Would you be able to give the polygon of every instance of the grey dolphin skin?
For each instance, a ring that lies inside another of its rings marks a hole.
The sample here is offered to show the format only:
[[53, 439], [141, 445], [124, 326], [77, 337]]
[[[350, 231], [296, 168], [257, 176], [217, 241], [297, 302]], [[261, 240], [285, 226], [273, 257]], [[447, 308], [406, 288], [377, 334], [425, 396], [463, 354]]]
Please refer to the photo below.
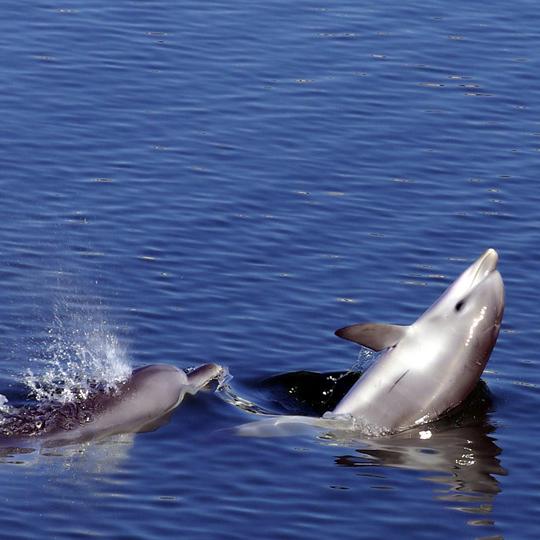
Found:
[[478, 382], [497, 339], [504, 310], [504, 288], [501, 276], [497, 270], [498, 254], [494, 249], [489, 249], [471, 265], [462, 274], [420, 318], [410, 326], [399, 326], [376, 323], [356, 324], [336, 331], [336, 335], [376, 351], [384, 351], [348, 391], [332, 410], [319, 417], [291, 415], [276, 416], [239, 426], [235, 432], [243, 435], [254, 436], [290, 435], [311, 427], [333, 430], [356, 430], [367, 436], [383, 436], [396, 433], [434, 421], [461, 404], [470, 394]]
[[504, 288], [501, 276], [497, 270], [498, 254], [494, 249], [489, 249], [468, 268], [416, 322], [409, 326], [398, 326], [373, 323], [353, 325], [336, 331], [336, 335], [377, 351], [386, 350], [348, 392], [333, 410], [335, 415], [351, 415], [366, 428], [386, 432], [396, 432], [435, 420], [464, 401], [476, 385], [485, 367], [498, 336], [504, 309]]
[[127, 381], [121, 384], [117, 390], [111, 393], [101, 391], [93, 393], [86, 399], [72, 403], [60, 404], [40, 404], [33, 407], [24, 407], [5, 417], [0, 424], [0, 438], [7, 442], [17, 440], [17, 445], [38, 442], [41, 447], [59, 446], [103, 438], [114, 434], [148, 431], [155, 429], [167, 421], [171, 413], [182, 401], [186, 394], [194, 394], [221, 374], [222, 368], [215, 364], [205, 364], [187, 373], [171, 365], [159, 364], [142, 367], [135, 370]]

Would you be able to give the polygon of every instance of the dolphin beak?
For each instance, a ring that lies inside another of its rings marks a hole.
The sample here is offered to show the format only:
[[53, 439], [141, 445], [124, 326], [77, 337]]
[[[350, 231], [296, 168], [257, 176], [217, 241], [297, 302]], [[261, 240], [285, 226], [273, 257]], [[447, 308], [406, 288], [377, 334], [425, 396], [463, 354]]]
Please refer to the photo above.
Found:
[[208, 364], [204, 364], [194, 369], [187, 374], [188, 379], [189, 383], [198, 389], [202, 388], [212, 381], [213, 379], [217, 379], [222, 372], [223, 372], [223, 368], [216, 364], [210, 363]]
[[476, 285], [484, 279], [490, 274], [496, 270], [499, 257], [495, 249], [490, 248], [484, 252], [471, 267], [472, 273], [472, 286]]

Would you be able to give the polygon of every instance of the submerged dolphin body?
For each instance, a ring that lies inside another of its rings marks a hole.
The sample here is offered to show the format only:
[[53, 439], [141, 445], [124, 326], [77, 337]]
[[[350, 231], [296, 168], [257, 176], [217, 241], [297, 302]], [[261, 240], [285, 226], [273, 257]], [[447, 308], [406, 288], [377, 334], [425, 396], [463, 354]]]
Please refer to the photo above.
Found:
[[369, 436], [380, 436], [398, 432], [433, 421], [458, 406], [467, 398], [478, 382], [497, 339], [504, 310], [504, 288], [501, 276], [497, 270], [498, 255], [495, 250], [489, 249], [468, 268], [416, 322], [408, 327], [375, 323], [358, 324], [337, 330], [336, 335], [355, 342], [376, 351], [384, 351], [375, 362], [358, 380], [332, 410], [317, 418], [302, 416], [278, 416], [240, 426], [236, 432], [246, 435], [262, 436], [298, 433], [307, 428], [359, 430]]
[[92, 392], [86, 399], [64, 404], [40, 404], [33, 407], [24, 407], [11, 413], [0, 419], [0, 441], [8, 442], [16, 440], [18, 445], [32, 445], [34, 441], [43, 447], [53, 447], [99, 439], [116, 434], [149, 431], [155, 429], [167, 421], [171, 413], [181, 402], [186, 394], [194, 394], [222, 373], [222, 368], [215, 364], [205, 364], [188, 373], [170, 365], [159, 364], [147, 366], [134, 370], [130, 378], [111, 393], [100, 391]]

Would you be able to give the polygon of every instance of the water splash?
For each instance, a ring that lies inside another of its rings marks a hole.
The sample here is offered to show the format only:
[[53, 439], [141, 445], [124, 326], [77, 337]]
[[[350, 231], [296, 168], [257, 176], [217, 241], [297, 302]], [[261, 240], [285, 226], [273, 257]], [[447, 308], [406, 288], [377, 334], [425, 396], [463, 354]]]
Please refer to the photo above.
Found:
[[[8, 405], [8, 401], [7, 397], [2, 394], [0, 394], [0, 413], [8, 413], [11, 409], [10, 405]], [[1, 419], [0, 417], [0, 421], [1, 423]]]
[[47, 331], [47, 338], [40, 354], [30, 360], [37, 367], [27, 369], [22, 379], [29, 390], [31, 397], [39, 401], [54, 401], [65, 403], [86, 398], [91, 391], [95, 391], [96, 386], [106, 391], [112, 391], [131, 374], [132, 369], [128, 360], [127, 352], [102, 316], [86, 308], [78, 307], [76, 313], [71, 312], [66, 301], [56, 305], [53, 326]]
[[373, 364], [378, 357], [379, 353], [365, 347], [361, 347], [357, 359], [349, 371], [354, 371], [358, 372], [363, 373]]

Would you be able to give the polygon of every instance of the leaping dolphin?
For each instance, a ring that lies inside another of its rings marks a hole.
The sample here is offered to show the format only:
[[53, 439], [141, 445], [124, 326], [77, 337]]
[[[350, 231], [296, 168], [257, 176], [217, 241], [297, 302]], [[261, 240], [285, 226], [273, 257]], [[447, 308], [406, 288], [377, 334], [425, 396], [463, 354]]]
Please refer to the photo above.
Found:
[[376, 351], [386, 350], [348, 392], [332, 412], [338, 415], [351, 415], [368, 428], [395, 432], [435, 420], [464, 401], [479, 381], [498, 336], [504, 309], [504, 287], [501, 275], [497, 270], [498, 254], [494, 249], [489, 249], [466, 270], [416, 322], [409, 326], [400, 326], [372, 323], [352, 325], [338, 330], [335, 335], [355, 342]]
[[337, 336], [353, 341], [375, 351], [384, 351], [350, 389], [333, 410], [326, 413], [320, 418], [297, 416], [280, 416], [240, 426], [238, 433], [249, 435], [295, 434], [297, 427], [312, 427], [358, 429], [367, 435], [378, 436], [399, 432], [437, 419], [460, 404], [467, 398], [478, 382], [497, 339], [504, 310], [504, 285], [500, 274], [497, 270], [498, 254], [494, 249], [489, 249], [471, 265], [462, 274], [420, 318], [410, 326], [400, 326], [376, 323], [356, 324], [336, 331]]
[[152, 430], [167, 421], [171, 413], [182, 401], [186, 394], [194, 394], [222, 373], [222, 368], [215, 364], [205, 364], [187, 373], [172, 365], [158, 364], [147, 366], [134, 370], [130, 378], [111, 393], [103, 391], [91, 392], [87, 398], [79, 401], [62, 404], [48, 403], [20, 408], [0, 418], [0, 441], [11, 445], [13, 440], [19, 445], [31, 445], [37, 442], [42, 447], [51, 447], [83, 442], [122, 433], [131, 433]]

